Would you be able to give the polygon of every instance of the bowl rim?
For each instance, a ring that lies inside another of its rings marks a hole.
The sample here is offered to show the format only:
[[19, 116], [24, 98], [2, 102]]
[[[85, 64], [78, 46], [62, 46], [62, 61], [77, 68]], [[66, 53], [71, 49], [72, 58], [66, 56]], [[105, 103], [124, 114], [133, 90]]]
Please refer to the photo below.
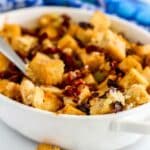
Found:
[[[47, 115], [49, 115], [49, 117], [61, 117], [71, 119], [71, 118], [76, 119], [88, 119], [86, 118], [92, 119], [96, 119], [115, 118], [126, 117], [130, 114], [132, 113], [132, 114], [138, 111], [145, 111], [145, 109], [150, 108], [150, 102], [144, 104], [131, 109], [122, 111], [117, 113], [104, 114], [92, 115], [76, 115], [62, 114], [58, 114], [54, 112], [51, 112], [28, 106], [24, 104], [0, 94], [0, 98], [1, 100], [13, 105], [16, 105], [17, 107], [26, 111], [31, 111]], [[56, 6], [36, 6], [34, 7], [22, 8], [14, 10], [11, 10], [7, 12], [4, 12], [0, 14], [0, 18], [6, 15], [6, 16], [11, 14], [15, 15], [16, 12], [17, 14], [20, 12], [29, 11], [33, 10], [34, 11], [38, 11], [46, 9], [50, 9], [51, 13], [53, 11], [57, 12], [68, 11], [76, 12], [80, 13], [84, 15], [85, 13], [90, 16], [93, 11], [89, 11], [81, 8], [76, 8]], [[150, 40], [150, 33], [139, 26], [133, 23], [131, 23], [117, 16], [108, 15], [112, 21], [113, 20], [114, 20], [122, 23], [128, 26], [131, 26], [135, 28], [135, 30], [137, 30], [143, 32]]]

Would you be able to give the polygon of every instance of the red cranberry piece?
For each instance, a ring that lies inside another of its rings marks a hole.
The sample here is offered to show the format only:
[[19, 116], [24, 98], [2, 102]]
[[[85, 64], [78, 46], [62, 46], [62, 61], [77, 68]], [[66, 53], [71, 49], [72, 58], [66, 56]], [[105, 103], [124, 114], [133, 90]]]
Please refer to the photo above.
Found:
[[93, 29], [95, 27], [93, 25], [88, 22], [79, 22], [79, 26], [84, 29]]
[[87, 45], [86, 48], [87, 53], [90, 53], [95, 51], [99, 52], [103, 52], [103, 49], [95, 45]]

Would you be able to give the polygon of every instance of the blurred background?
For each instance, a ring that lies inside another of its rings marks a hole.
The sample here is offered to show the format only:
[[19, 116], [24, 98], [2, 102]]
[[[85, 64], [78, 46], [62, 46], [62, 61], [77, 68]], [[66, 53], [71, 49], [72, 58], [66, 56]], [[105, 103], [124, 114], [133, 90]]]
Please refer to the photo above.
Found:
[[150, 31], [150, 0], [0, 0], [0, 12], [8, 11], [14, 9], [16, 9], [24, 7], [32, 7], [38, 5], [52, 5], [59, 6], [76, 7], [84, 9], [87, 9], [91, 11], [98, 10], [96, 9], [101, 10], [107, 13], [116, 15], [138, 24], [146, 29]]

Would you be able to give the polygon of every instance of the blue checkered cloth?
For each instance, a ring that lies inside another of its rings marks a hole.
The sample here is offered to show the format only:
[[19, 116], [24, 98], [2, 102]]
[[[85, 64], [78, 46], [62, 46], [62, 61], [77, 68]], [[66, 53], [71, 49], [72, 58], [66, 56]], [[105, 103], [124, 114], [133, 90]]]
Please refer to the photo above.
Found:
[[121, 17], [131, 21], [137, 23], [150, 31], [150, 3], [148, 3], [140, 2], [143, 0], [0, 0], [0, 11], [2, 12], [6, 11], [23, 7], [29, 7], [37, 5], [50, 5], [63, 6], [74, 7], [91, 10], [91, 11], [100, 10], [107, 12], [107, 13], [117, 15]]

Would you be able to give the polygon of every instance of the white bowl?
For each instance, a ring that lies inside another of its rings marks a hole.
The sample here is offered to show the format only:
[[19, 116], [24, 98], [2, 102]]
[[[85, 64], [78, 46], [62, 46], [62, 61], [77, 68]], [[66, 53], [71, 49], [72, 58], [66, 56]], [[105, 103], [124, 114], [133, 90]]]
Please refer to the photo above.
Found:
[[[59, 115], [29, 107], [14, 101], [0, 94], [0, 116], [2, 120], [12, 128], [19, 132], [23, 135], [33, 140], [40, 142], [49, 142], [53, 144], [59, 145], [66, 149], [75, 150], [115, 150], [136, 142], [141, 136], [139, 133], [150, 133], [150, 127], [148, 123], [142, 122], [142, 119], [146, 117], [150, 114], [150, 103], [145, 104], [141, 106], [128, 111], [121, 112], [116, 114], [112, 114], [92, 116], [83, 116], [63, 115]], [[60, 7], [36, 7], [34, 8], [30, 8], [12, 11], [7, 13], [0, 14], [0, 27], [6, 22], [11, 23], [17, 23], [22, 25], [31, 27], [35, 24], [35, 20], [41, 15], [50, 12], [65, 13], [69, 15], [74, 19], [78, 21], [87, 21], [91, 15], [91, 13], [87, 11], [79, 9], [68, 8]], [[136, 41], [144, 43], [150, 42], [150, 34], [144, 30], [140, 28], [135, 25], [123, 20], [116, 17], [110, 16], [110, 18], [112, 21], [112, 27], [119, 32], [121, 32], [125, 35], [130, 39]]]

